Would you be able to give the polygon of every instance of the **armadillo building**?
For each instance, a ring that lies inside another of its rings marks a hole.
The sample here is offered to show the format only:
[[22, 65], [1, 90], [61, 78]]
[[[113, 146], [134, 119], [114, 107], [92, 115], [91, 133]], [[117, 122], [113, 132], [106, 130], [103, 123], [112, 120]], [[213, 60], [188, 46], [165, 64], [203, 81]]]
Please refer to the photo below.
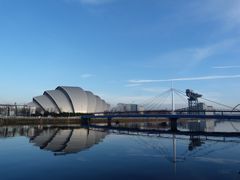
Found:
[[65, 113], [90, 113], [103, 112], [109, 110], [110, 106], [109, 104], [108, 104], [102, 99], [98, 96], [89, 91], [86, 91], [79, 87], [60, 86], [53, 90], [48, 90], [43, 93], [43, 95], [39, 96], [33, 98], [33, 101], [28, 105], [31, 107], [35, 108], [37, 113], [38, 112], [42, 114], [45, 113], [58, 113], [56, 114]]

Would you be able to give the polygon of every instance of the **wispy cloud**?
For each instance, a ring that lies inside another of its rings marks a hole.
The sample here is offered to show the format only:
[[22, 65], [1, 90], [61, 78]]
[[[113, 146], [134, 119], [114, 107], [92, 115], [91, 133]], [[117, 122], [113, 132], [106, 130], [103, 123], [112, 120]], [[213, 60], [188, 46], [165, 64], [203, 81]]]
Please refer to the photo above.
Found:
[[[222, 20], [224, 23], [225, 27], [226, 27], [230, 29], [237, 27], [239, 27], [240, 23], [240, 18], [239, 20], [240, 12], [240, 1], [238, 0], [231, 0], [233, 1], [229, 2], [227, 4], [225, 0], [214, 0], [211, 7], [214, 9], [215, 15], [216, 16], [212, 16], [219, 20]], [[211, 10], [209, 9], [208, 9], [210, 14]], [[214, 7], [215, 5], [215, 9]]]
[[176, 49], [176, 50], [164, 53], [161, 54], [152, 60], [151, 60], [147, 62], [143, 62], [145, 63], [144, 67], [154, 68], [165, 67], [177, 68], [181, 67], [183, 70], [183, 66], [179, 66], [179, 63], [183, 63], [184, 62], [184, 68], [188, 69], [196, 66], [203, 61], [207, 60], [217, 55], [221, 55], [234, 49], [236, 48], [234, 47], [240, 43], [240, 39], [238, 38], [234, 38], [236, 39], [226, 39], [222, 41], [215, 43], [209, 44], [205, 46], [200, 47], [202, 46], [191, 48], [186, 48]]
[[95, 76], [93, 74], [85, 73], [87, 74], [82, 74], [80, 77], [84, 79], [89, 78]]
[[238, 0], [233, 0], [229, 1], [223, 0], [203, 0], [199, 1], [194, 1], [190, 3], [188, 8], [191, 8], [191, 12], [190, 10], [189, 13], [185, 13], [192, 16], [195, 21], [214, 22], [219, 22], [220, 28], [227, 30], [231, 30], [232, 29], [240, 26], [240, 18], [239, 20], [240, 12], [240, 1]]
[[240, 68], [240, 65], [233, 65], [231, 66], [215, 66], [212, 68], [217, 69], [229, 69]]
[[68, 1], [72, 2], [70, 1], [75, 2], [80, 2], [81, 4], [92, 5], [99, 5], [113, 2], [114, 1], [116, 0], [68, 0]]
[[134, 83], [136, 84], [128, 84], [124, 86], [126, 87], [137, 87], [143, 85], [139, 83]]
[[154, 93], [160, 93], [165, 91], [169, 89], [170, 88], [166, 88], [160, 87], [162, 88], [142, 88], [141, 90], [145, 92]]
[[225, 79], [229, 79], [240, 78], [240, 74], [238, 75], [217, 75], [209, 76], [193, 77], [178, 78], [170, 79], [163, 79], [153, 80], [149, 79], [137, 80], [129, 80], [128, 82], [133, 84], [138, 83], [136, 84], [151, 83], [163, 82], [180, 81], [193, 81], [204, 80], [208, 80]]

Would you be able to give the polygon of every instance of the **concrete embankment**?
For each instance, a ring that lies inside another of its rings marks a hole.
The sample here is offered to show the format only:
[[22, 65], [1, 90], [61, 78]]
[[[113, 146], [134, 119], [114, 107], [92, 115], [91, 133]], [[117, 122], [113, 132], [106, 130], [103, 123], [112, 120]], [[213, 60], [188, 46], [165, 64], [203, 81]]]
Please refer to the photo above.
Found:
[[[81, 118], [82, 117], [0, 117], [0, 126], [9, 125], [28, 125], [47, 124], [51, 125], [58, 124], [82, 124], [83, 122]], [[112, 119], [112, 123], [125, 123], [144, 122], [164, 122], [168, 121], [166, 119], [152, 118], [151, 119], [147, 118], [123, 118], [125, 119], [119, 118], [114, 118], [116, 119]], [[91, 118], [90, 123], [96, 124], [103, 123], [107, 123], [107, 119], [92, 119]]]
[[81, 123], [81, 121], [80, 117], [74, 118], [59, 117], [55, 118], [51, 117], [1, 117], [0, 120], [0, 125], [26, 125], [43, 124], [77, 124]]

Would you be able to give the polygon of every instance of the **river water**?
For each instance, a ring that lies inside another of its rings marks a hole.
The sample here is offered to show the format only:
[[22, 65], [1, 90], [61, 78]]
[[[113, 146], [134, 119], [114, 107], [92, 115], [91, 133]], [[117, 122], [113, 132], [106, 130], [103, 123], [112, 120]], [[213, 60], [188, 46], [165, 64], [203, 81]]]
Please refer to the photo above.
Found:
[[[117, 127], [127, 127], [141, 130], [151, 129], [160, 130], [159, 133], [144, 132], [140, 131], [122, 130], [91, 127], [85, 128], [78, 125], [39, 126], [6, 126], [0, 127], [0, 180], [7, 180], [24, 179], [22, 180], [43, 179], [109, 179], [121, 180], [130, 179], [227, 179], [240, 179], [240, 136], [236, 135], [222, 134], [190, 134], [168, 133], [168, 125], [161, 123], [135, 123], [131, 124], [118, 124]], [[201, 121], [192, 122], [183, 122], [179, 123], [178, 129], [183, 132], [239, 132], [240, 128], [240, 123], [237, 121], [216, 121], [212, 120], [206, 121]]]

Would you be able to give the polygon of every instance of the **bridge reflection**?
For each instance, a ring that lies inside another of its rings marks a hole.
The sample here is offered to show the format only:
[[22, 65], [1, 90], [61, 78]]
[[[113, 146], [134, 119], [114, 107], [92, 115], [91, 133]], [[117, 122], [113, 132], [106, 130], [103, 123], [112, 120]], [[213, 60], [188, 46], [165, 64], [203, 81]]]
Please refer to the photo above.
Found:
[[[41, 125], [35, 126], [8, 126], [0, 127], [0, 138], [5, 138], [17, 136], [24, 136], [29, 138], [29, 142], [43, 150], [49, 151], [54, 153], [54, 155], [65, 155], [73, 153], [77, 153], [86, 150], [103, 141], [104, 138], [109, 134], [120, 134], [143, 137], [144, 136], [152, 137], [153, 136], [159, 138], [159, 143], [163, 143], [162, 139], [169, 139], [168, 143], [172, 143], [172, 150], [171, 155], [168, 155], [170, 162], [176, 163], [179, 161], [185, 160], [187, 156], [180, 156], [177, 153], [177, 146], [178, 140], [188, 141], [187, 153], [195, 152], [194, 153], [199, 151], [200, 147], [204, 146], [206, 142], [212, 142], [229, 143], [240, 144], [240, 132], [214, 132], [214, 129], [223, 123], [216, 121], [209, 121], [210, 123], [202, 121], [196, 122], [197, 121], [189, 122], [188, 120], [187, 124], [182, 121], [179, 126], [180, 131], [171, 132], [165, 123], [138, 123], [118, 124], [114, 126], [92, 125], [87, 127], [75, 126], [45, 126]], [[239, 121], [237, 122], [232, 122], [236, 125], [240, 125]], [[223, 127], [226, 127], [225, 123]]]

